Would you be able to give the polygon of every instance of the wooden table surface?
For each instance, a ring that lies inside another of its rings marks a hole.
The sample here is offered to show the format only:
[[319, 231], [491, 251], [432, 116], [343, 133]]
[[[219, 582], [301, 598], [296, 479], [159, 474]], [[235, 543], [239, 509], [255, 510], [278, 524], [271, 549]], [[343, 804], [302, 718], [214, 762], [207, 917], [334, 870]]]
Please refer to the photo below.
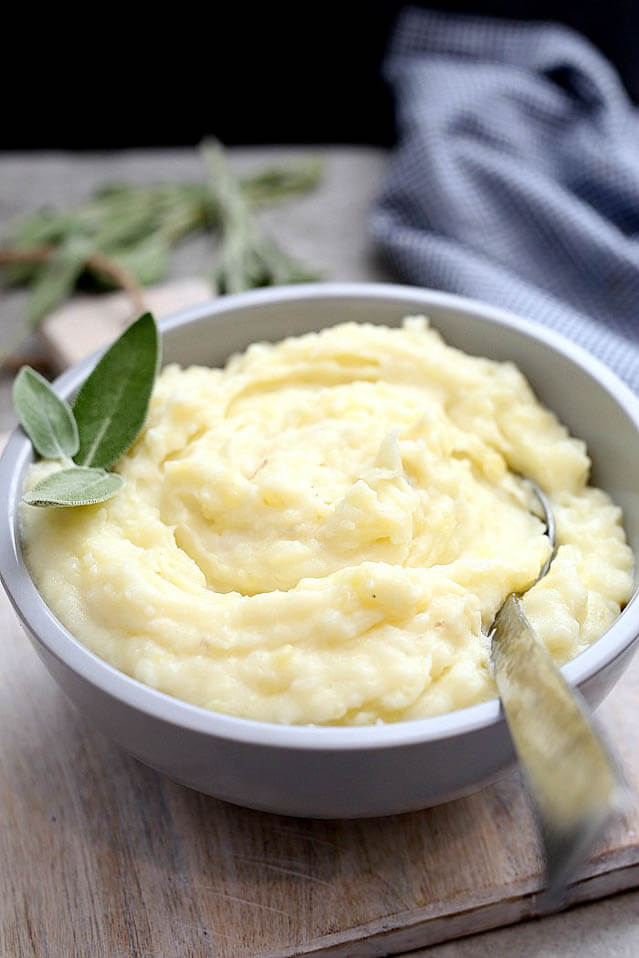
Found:
[[[21, 631], [4, 595], [0, 597], [0, 627], [4, 651], [0, 675], [0, 953], [9, 956], [191, 956], [219, 955], [225, 958], [295, 953], [294, 942], [344, 927], [348, 914], [365, 926], [368, 915], [399, 913], [429, 891], [413, 884], [418, 873], [436, 889], [442, 877], [414, 869], [438, 848], [463, 850], [464, 822], [481, 801], [485, 827], [477, 841], [496, 840], [502, 868], [509, 871], [509, 833], [531, 833], [530, 814], [516, 778], [507, 779], [488, 794], [442, 807], [432, 817], [427, 835], [420, 815], [363, 823], [308, 823], [234, 808], [178, 786], [127, 756], [85, 723], [52, 682]], [[330, 278], [373, 279], [383, 276], [363, 238], [366, 211], [379, 181], [384, 157], [376, 151], [329, 153], [329, 175], [323, 204], [317, 199], [304, 201], [301, 209], [277, 212], [290, 237], [305, 235], [307, 259], [315, 251]], [[634, 892], [549, 918], [428, 949], [428, 958], [494, 955], [630, 958], [639, 954], [639, 892]], [[194, 159], [184, 153], [129, 156], [0, 160], [0, 218], [46, 201], [66, 202], [104, 179], [193, 175]], [[11, 424], [7, 379], [0, 393], [0, 425]], [[7, 323], [16, 322], [21, 301], [14, 296], [4, 301]], [[340, 954], [380, 955], [379, 943], [369, 948]], [[531, 844], [526, 845], [531, 868], [538, 864]], [[192, 261], [177, 266], [180, 273], [191, 272]], [[244, 153], [242, 163], [264, 158]], [[460, 884], [472, 885], [473, 875], [465, 874]], [[634, 741], [624, 745], [634, 757]], [[634, 818], [626, 829], [639, 830]]]

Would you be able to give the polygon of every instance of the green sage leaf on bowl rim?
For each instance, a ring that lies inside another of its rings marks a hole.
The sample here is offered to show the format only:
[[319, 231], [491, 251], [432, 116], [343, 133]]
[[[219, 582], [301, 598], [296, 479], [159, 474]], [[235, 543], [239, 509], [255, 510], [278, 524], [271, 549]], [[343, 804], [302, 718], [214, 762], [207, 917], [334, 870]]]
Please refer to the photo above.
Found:
[[99, 469], [74, 466], [68, 469], [64, 469], [52, 473], [33, 486], [23, 497], [23, 501], [32, 506], [47, 507], [66, 507], [96, 504], [108, 500], [116, 494], [124, 482], [120, 475]]
[[79, 450], [79, 435], [75, 419], [69, 405], [55, 393], [45, 378], [26, 365], [19, 372], [13, 385], [13, 401], [20, 422], [31, 440], [36, 451], [44, 458], [55, 459], [72, 458]]
[[147, 312], [131, 325], [105, 353], [80, 389], [73, 405], [73, 411], [79, 432], [79, 449], [73, 460], [80, 466], [108, 468], [123, 455], [136, 439], [145, 422], [155, 376], [159, 365], [160, 341], [154, 318]]

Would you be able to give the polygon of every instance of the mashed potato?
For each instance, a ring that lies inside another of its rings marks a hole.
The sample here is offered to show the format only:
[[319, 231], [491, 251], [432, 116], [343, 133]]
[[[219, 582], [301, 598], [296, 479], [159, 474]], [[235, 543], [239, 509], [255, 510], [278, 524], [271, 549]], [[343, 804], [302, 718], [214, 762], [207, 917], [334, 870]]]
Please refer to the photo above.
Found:
[[[515, 366], [471, 357], [447, 346], [422, 318], [412, 318], [396, 329], [350, 323], [273, 345], [255, 344], [222, 369], [166, 367], [157, 382], [145, 431], [117, 468], [126, 480], [122, 492], [104, 505], [60, 510], [23, 507], [27, 561], [44, 598], [69, 630], [103, 659], [148, 685], [208, 709], [277, 723], [364, 724], [411, 719], [461, 708], [495, 695], [485, 632], [507, 593], [529, 588], [550, 550], [533, 498], [516, 473], [530, 476], [548, 493], [556, 513], [559, 548], [549, 574], [526, 594], [524, 608], [539, 637], [561, 664], [604, 633], [632, 592], [632, 556], [624, 538], [620, 512], [603, 492], [586, 486], [590, 463], [585, 450], [536, 399]], [[57, 465], [42, 462], [31, 469], [30, 484]]]

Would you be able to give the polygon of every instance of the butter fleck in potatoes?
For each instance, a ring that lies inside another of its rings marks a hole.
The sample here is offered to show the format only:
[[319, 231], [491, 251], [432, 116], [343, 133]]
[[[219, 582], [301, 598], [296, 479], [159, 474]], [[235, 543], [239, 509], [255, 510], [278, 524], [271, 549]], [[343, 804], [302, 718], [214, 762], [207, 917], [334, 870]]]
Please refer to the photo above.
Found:
[[[211, 710], [275, 723], [358, 725], [418, 718], [458, 709], [495, 695], [485, 631], [508, 593], [529, 588], [551, 549], [521, 474], [531, 477], [548, 493], [556, 514], [559, 548], [548, 575], [525, 594], [524, 608], [539, 636], [560, 664], [573, 657], [607, 630], [631, 594], [633, 561], [617, 508], [603, 492], [587, 486], [589, 462], [586, 450], [537, 400], [516, 366], [469, 356], [447, 346], [424, 318], [409, 318], [399, 329], [349, 323], [272, 345], [256, 343], [221, 369], [166, 367], [156, 383], [147, 425], [133, 448], [117, 464], [126, 484], [113, 500], [94, 506], [59, 510], [22, 507], [26, 559], [44, 599], [68, 629], [98, 655], [126, 673], [166, 693]], [[31, 467], [29, 485], [57, 466], [44, 462]]]

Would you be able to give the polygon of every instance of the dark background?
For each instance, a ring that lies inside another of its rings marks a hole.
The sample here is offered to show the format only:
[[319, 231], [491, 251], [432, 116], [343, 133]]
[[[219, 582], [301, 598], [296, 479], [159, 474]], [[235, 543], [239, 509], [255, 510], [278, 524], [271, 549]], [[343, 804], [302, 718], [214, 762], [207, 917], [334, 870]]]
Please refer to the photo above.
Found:
[[[83, 7], [78, 13], [59, 8], [45, 14], [34, 6], [13, 12], [4, 25], [2, 139], [3, 149], [104, 149], [141, 146], [195, 145], [205, 134], [213, 134], [228, 144], [277, 143], [324, 143], [391, 144], [394, 136], [391, 99], [381, 76], [381, 60], [401, 2], [340, 3], [248, 3], [222, 1], [197, 11], [186, 6], [152, 7], [136, 16], [133, 9]], [[589, 3], [463, 0], [433, 4], [439, 9], [565, 22], [589, 37], [618, 68], [632, 97], [639, 101], [639, 2], [635, 0], [593, 0]]]

